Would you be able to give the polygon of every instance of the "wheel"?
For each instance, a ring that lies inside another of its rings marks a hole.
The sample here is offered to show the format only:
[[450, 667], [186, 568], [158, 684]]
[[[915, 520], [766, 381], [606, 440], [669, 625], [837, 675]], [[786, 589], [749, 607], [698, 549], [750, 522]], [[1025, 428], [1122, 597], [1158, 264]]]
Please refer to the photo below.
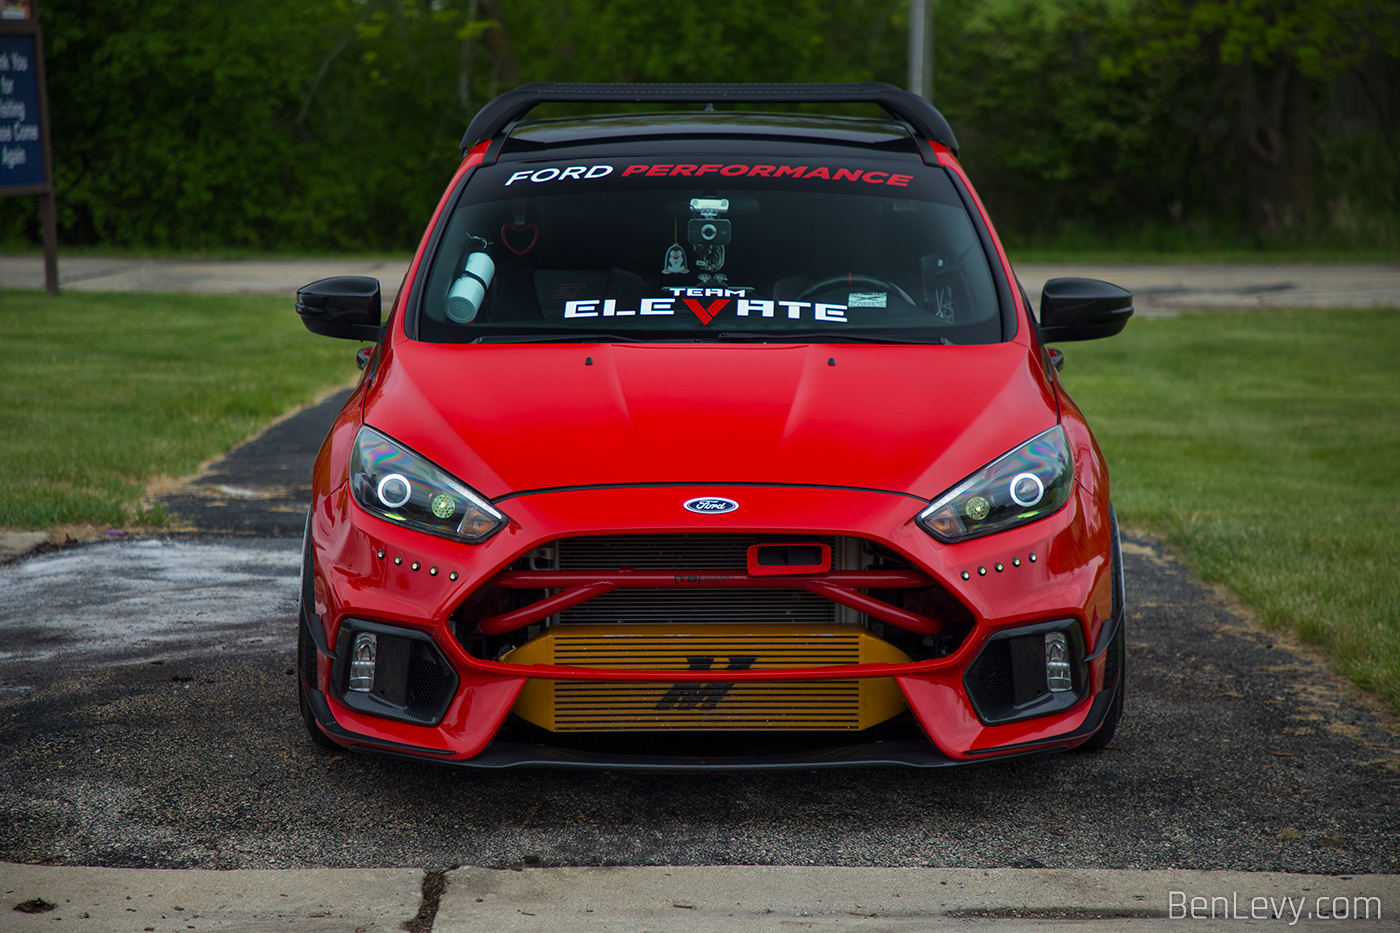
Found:
[[1095, 751], [1103, 749], [1112, 741], [1123, 712], [1125, 696], [1125, 672], [1122, 665], [1125, 658], [1124, 631], [1121, 625], [1119, 631], [1115, 638], [1116, 645], [1111, 647], [1109, 651], [1116, 651], [1119, 659], [1119, 681], [1111, 704], [1102, 726], [1094, 735], [1079, 748], [1085, 751]]
[[314, 598], [313, 559], [310, 537], [310, 516], [309, 512], [304, 535], [300, 591], [298, 599], [296, 671], [298, 704], [305, 727], [313, 743], [325, 750], [341, 750], [339, 746], [322, 731], [317, 722], [307, 696], [305, 681], [308, 670], [315, 671], [316, 649], [308, 636], [306, 627], [314, 610]]
[[1078, 749], [1086, 751], [1100, 750], [1107, 746], [1113, 739], [1124, 709], [1126, 686], [1126, 612], [1120, 538], [1116, 514], [1110, 505], [1110, 521], [1112, 537], [1112, 555], [1113, 591], [1115, 607], [1121, 615], [1119, 626], [1109, 647], [1110, 662], [1116, 666], [1118, 681], [1109, 710], [1100, 729]]
[[831, 277], [817, 282], [807, 288], [798, 296], [797, 300], [805, 300], [815, 295], [843, 286], [851, 287], [856, 285], [871, 286], [888, 292], [892, 292], [912, 307], [919, 307], [918, 303], [896, 284], [876, 277], [864, 275], [848, 275]]
[[[326, 735], [319, 726], [310, 705], [299, 664], [297, 677], [299, 709], [307, 732], [313, 743], [319, 747], [326, 750], [338, 751], [342, 748]], [[298, 652], [298, 658], [303, 657], [303, 644], [307, 641], [304, 628], [299, 623]], [[314, 653], [314, 646], [304, 646], [309, 648]]]

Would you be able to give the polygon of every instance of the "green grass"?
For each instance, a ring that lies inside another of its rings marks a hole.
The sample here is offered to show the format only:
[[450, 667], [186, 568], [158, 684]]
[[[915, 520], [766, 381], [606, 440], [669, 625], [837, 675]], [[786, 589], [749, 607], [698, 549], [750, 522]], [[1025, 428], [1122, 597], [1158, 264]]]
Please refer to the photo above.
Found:
[[135, 521], [163, 521], [163, 515], [139, 512], [139, 502], [150, 479], [194, 473], [202, 462], [235, 446], [281, 414], [354, 377], [354, 343], [315, 337], [302, 327], [288, 299], [238, 296], [67, 293], [55, 300], [35, 291], [0, 292], [0, 341], [5, 359], [0, 368], [0, 435], [0, 528], [39, 528], [62, 523], [126, 524]]
[[[64, 245], [59, 254], [60, 266], [64, 259], [76, 257], [129, 259], [150, 259], [199, 262], [204, 261], [277, 261], [313, 260], [410, 262], [413, 253], [401, 251], [350, 251], [299, 249], [270, 250], [229, 246], [196, 250], [168, 247], [131, 247], [103, 244]], [[0, 255], [42, 257], [44, 253], [42, 245], [23, 241], [0, 241]]]
[[1394, 311], [1233, 313], [1133, 321], [1121, 336], [1093, 343], [1065, 344], [1064, 382], [1088, 416], [1111, 465], [1113, 496], [1123, 524], [1159, 533], [1204, 579], [1224, 583], [1254, 608], [1267, 625], [1286, 627], [1333, 652], [1342, 673], [1400, 704], [1400, 456], [1400, 313]]
[[1232, 248], [1170, 251], [1163, 249], [1141, 248], [1115, 248], [1072, 245], [1050, 246], [1008, 247], [1007, 252], [1014, 266], [1024, 263], [1093, 263], [1116, 264], [1141, 263], [1197, 263], [1208, 264], [1243, 263], [1400, 263], [1400, 251], [1380, 249], [1265, 248], [1254, 249]]

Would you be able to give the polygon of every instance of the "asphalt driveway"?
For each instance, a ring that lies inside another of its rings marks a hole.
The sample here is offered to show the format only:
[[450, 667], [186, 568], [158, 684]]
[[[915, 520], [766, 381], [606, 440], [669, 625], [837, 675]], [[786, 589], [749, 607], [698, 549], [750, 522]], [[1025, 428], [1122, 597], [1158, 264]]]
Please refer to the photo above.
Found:
[[791, 865], [1238, 869], [1340, 874], [1400, 872], [1400, 745], [1392, 715], [1333, 675], [1317, 657], [1247, 623], [1148, 539], [1128, 535], [1129, 711], [1112, 748], [1098, 754], [1072, 754], [937, 771], [871, 770], [723, 775], [646, 775], [539, 771], [487, 773], [357, 755], [328, 755], [309, 744], [296, 711], [293, 672], [293, 618], [300, 533], [310, 459], [339, 402], [334, 398], [278, 425], [163, 501], [194, 530], [168, 537], [107, 542], [40, 554], [0, 569], [0, 861], [138, 867], [205, 868], [664, 865]]

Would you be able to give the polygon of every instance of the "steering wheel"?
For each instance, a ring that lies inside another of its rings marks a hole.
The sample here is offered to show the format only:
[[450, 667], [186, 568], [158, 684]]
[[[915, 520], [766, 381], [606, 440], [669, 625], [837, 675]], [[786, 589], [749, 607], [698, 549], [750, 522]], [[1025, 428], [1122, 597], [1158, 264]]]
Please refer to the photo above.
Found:
[[796, 299], [802, 300], [840, 286], [853, 286], [857, 284], [873, 286], [877, 289], [896, 294], [902, 300], [914, 307], [920, 307], [918, 303], [896, 284], [876, 277], [865, 275], [849, 275], [845, 276], [836, 276], [821, 280], [808, 287]]

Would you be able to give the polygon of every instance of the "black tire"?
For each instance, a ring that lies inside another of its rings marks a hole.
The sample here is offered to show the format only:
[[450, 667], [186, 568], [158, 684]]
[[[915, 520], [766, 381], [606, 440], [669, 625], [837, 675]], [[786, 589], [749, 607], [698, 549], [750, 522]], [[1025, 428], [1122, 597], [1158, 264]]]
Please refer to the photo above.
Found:
[[305, 681], [307, 669], [315, 670], [316, 649], [308, 637], [307, 627], [314, 611], [312, 602], [314, 589], [313, 574], [313, 560], [310, 537], [310, 514], [308, 514], [303, 546], [301, 584], [298, 598], [296, 672], [298, 703], [304, 725], [313, 743], [322, 749], [338, 751], [342, 748], [324, 733], [317, 722], [309, 702]]
[[[299, 709], [307, 732], [312, 742], [319, 747], [326, 750], [338, 751], [342, 748], [326, 735], [321, 729], [311, 708], [306, 692], [306, 687], [299, 669], [297, 675]], [[299, 624], [298, 656], [301, 656], [302, 642], [306, 639], [304, 627]]]
[[1116, 513], [1110, 505], [1110, 519], [1112, 538], [1111, 551], [1112, 563], [1114, 608], [1121, 619], [1108, 652], [1116, 659], [1117, 683], [1113, 699], [1103, 723], [1097, 732], [1078, 748], [1085, 751], [1096, 751], [1104, 748], [1113, 740], [1124, 709], [1126, 688], [1126, 627], [1127, 623], [1120, 536]]
[[[1119, 682], [1108, 712], [1102, 725], [1096, 733], [1079, 748], [1085, 751], [1097, 751], [1106, 747], [1113, 739], [1123, 712], [1125, 695], [1125, 678], [1121, 672]], [[1120, 658], [1122, 650], [1120, 646]]]

